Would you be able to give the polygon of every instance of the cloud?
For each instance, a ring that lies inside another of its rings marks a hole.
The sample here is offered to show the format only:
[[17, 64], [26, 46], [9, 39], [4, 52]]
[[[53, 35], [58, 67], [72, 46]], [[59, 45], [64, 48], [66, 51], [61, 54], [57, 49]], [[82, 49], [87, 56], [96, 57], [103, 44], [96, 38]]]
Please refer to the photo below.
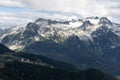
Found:
[[[1, 25], [3, 29], [4, 28], [16, 26], [25, 26], [26, 23], [27, 25], [27, 23], [32, 21], [32, 19], [25, 17], [18, 13], [14, 13], [4, 12], [0, 12], [0, 19], [1, 17], [0, 22], [0, 27]], [[23, 15], [25, 15], [24, 13]], [[20, 17], [20, 15], [21, 15], [21, 16]]]
[[34, 11], [30, 11], [24, 12], [26, 11], [21, 12], [23, 11], [14, 13], [12, 12], [1, 12], [0, 10], [0, 19], [1, 17], [0, 22], [0, 26], [2, 26], [4, 28], [16, 26], [25, 26], [30, 22], [34, 22], [36, 19], [41, 18], [48, 18], [46, 19], [51, 18], [49, 19], [54, 18], [52, 19], [58, 18], [64, 20], [66, 19], [69, 20], [74, 18], [75, 20], [77, 17], [71, 14], [69, 15], [65, 14], [67, 15], [60, 13], [53, 13], [48, 11], [46, 12], [40, 12]]
[[[30, 8], [39, 10], [43, 10], [56, 11], [72, 12], [79, 13], [80, 15], [85, 17], [90, 16], [114, 16], [116, 12], [118, 12], [119, 9], [120, 11], [120, 8], [116, 9], [117, 6], [120, 6], [120, 0], [51, 0], [53, 1], [49, 0], [27, 0], [22, 2], [25, 2], [27, 7]], [[119, 13], [118, 15], [120, 15]]]
[[0, 20], [0, 24], [7, 26], [11, 26], [24, 25], [24, 26], [29, 22], [33, 21], [38, 18], [42, 17], [43, 18], [55, 18], [66, 19], [79, 18], [83, 18], [91, 16], [100, 16], [98, 17], [104, 16], [108, 17], [110, 20], [118, 22], [120, 21], [120, 0], [0, 0], [0, 15], [1, 19]]
[[51, 0], [53, 1], [49, 0], [0, 0], [0, 6], [3, 5], [1, 6], [16, 7], [20, 7], [32, 9], [37, 11], [41, 10], [52, 11], [56, 11], [56, 12], [58, 11], [63, 12], [76, 13], [82, 16], [82, 17], [95, 16], [102, 16], [113, 17], [120, 16], [120, 0]]
[[24, 2], [23, 4], [21, 0], [0, 0], [0, 6], [15, 7], [25, 7]]

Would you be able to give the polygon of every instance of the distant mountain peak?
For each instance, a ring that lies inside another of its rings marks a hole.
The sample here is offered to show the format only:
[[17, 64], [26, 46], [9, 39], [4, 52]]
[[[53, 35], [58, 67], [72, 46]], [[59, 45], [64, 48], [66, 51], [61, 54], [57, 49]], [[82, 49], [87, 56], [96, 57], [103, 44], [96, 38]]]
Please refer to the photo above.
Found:
[[83, 30], [86, 30], [86, 28], [93, 25], [89, 20], [85, 20], [87, 21], [84, 21], [81, 27]]
[[41, 18], [37, 18], [39, 19], [35, 20], [35, 22], [44, 21], [48, 21], [48, 19]]
[[26, 28], [33, 28], [39, 26], [35, 23], [30, 22], [30, 23], [27, 24]]
[[101, 17], [99, 21], [99, 24], [107, 25], [106, 24], [112, 25], [112, 22], [106, 17]]
[[33, 36], [32, 37], [37, 34], [37, 30], [38, 31], [40, 27], [35, 23], [29, 22], [31, 23], [27, 23], [29, 24], [26, 26], [25, 32], [24, 30], [23, 35], [31, 37], [29, 36]]
[[92, 17], [88, 17], [85, 19], [99, 19], [99, 17], [98, 16], [94, 16]]

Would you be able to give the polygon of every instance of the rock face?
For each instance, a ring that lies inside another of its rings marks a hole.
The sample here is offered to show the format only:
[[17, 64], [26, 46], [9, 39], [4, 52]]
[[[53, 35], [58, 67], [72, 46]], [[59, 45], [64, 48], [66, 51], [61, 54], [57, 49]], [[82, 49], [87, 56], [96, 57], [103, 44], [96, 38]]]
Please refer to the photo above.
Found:
[[93, 25], [92, 24], [89, 20], [87, 21], [85, 21], [82, 26], [81, 26], [83, 30], [84, 30], [88, 29], [86, 28]]
[[[22, 28], [14, 29], [8, 29], [6, 30], [6, 34], [3, 33], [1, 40], [1, 44], [2, 43], [8, 47], [13, 50], [20, 51], [28, 52], [32, 53], [39, 54], [58, 60], [60, 60], [72, 63], [73, 64], [82, 69], [91, 68], [91, 67], [103, 70], [103, 71], [114, 74], [120, 74], [118, 71], [120, 70], [119, 67], [120, 64], [119, 59], [120, 36], [120, 24], [114, 23], [105, 17], [97, 18], [99, 17], [89, 17], [84, 20], [78, 19], [79, 20], [64, 21], [48, 19], [44, 19], [40, 18], [38, 19], [34, 22], [29, 23], [25, 28], [21, 29]], [[12, 30], [12, 34], [11, 32]], [[116, 50], [117, 48], [117, 52]]]
[[112, 22], [105, 17], [101, 17], [103, 18], [100, 18], [99, 24], [103, 24], [103, 25], [107, 24], [112, 25]]

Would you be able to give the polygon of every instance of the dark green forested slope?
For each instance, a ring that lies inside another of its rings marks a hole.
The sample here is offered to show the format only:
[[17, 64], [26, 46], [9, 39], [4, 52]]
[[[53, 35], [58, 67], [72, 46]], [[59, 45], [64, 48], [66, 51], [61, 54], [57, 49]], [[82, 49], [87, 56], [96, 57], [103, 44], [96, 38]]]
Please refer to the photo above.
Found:
[[1, 44], [0, 46], [2, 54], [0, 54], [0, 80], [117, 80], [114, 77], [104, 73], [96, 69], [89, 69], [84, 71], [80, 71], [75, 67], [72, 65], [68, 63], [63, 62], [50, 59], [43, 56], [31, 54], [23, 53], [16, 53], [10, 50], [3, 45]]
[[52, 69], [48, 67], [45, 67], [31, 64], [18, 62], [19, 61], [12, 61], [14, 62], [10, 62], [6, 63], [5, 67], [0, 69], [0, 78], [3, 80], [117, 80], [111, 76], [108, 75], [103, 73], [103, 72], [100, 71], [95, 69], [90, 69], [83, 71], [75, 72], [71, 72], [58, 69]]

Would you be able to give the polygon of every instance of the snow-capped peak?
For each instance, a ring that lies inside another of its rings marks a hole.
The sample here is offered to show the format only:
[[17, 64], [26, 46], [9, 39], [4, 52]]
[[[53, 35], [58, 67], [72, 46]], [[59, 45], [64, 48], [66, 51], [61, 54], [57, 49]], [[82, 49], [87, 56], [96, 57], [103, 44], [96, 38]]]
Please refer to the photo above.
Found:
[[109, 21], [107, 17], [101, 17], [99, 21], [99, 24], [107, 25], [106, 24], [112, 25], [112, 22], [110, 20]]
[[[8, 31], [6, 33], [2, 35], [1, 39], [2, 39], [7, 36], [10, 35], [18, 35], [19, 37], [19, 40], [17, 40], [12, 43], [12, 47], [11, 44], [11, 43], [6, 45], [10, 45], [11, 47], [9, 47], [15, 49], [14, 47], [18, 46], [19, 45], [23, 46], [23, 43], [25, 44], [28, 43], [24, 41], [29, 41], [29, 39], [35, 41], [39, 41], [44, 39], [41, 38], [49, 39], [49, 37], [56, 35], [58, 35], [63, 38], [60, 40], [63, 41], [65, 40], [61, 40], [64, 39], [68, 38], [68, 37], [73, 35], [77, 36], [81, 39], [88, 39], [92, 40], [92, 33], [96, 32], [99, 29], [104, 26], [105, 27], [108, 29], [110, 29], [116, 34], [120, 36], [119, 33], [120, 35], [120, 27], [119, 27], [120, 25], [113, 23], [105, 17], [100, 18], [96, 17], [88, 17], [90, 18], [83, 19], [79, 19], [65, 20], [48, 19], [38, 18], [40, 19], [38, 19], [34, 22], [28, 23], [28, 24], [22, 31], [21, 28], [11, 28], [7, 30], [4, 31]], [[18, 41], [21, 40], [23, 40], [23, 42], [22, 41]], [[103, 27], [102, 29], [104, 29]]]
[[99, 22], [99, 17], [89, 17], [85, 19], [88, 20], [93, 24], [98, 24]]

